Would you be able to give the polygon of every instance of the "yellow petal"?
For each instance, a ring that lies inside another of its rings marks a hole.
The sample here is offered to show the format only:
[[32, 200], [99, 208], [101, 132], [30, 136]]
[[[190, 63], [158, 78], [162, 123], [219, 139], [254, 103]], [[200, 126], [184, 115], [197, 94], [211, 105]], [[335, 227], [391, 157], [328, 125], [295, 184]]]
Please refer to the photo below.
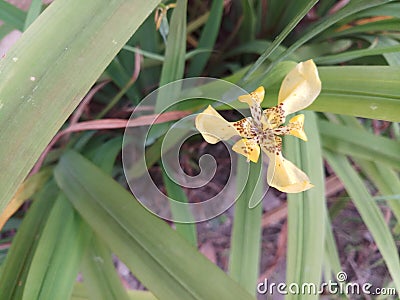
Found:
[[249, 160], [256, 163], [258, 160], [260, 153], [260, 148], [257, 143], [253, 140], [246, 139], [242, 139], [237, 142], [236, 142], [232, 148], [232, 150], [238, 153], [243, 155]]
[[306, 141], [308, 140], [306, 135], [304, 131], [304, 114], [300, 114], [293, 117], [289, 120], [289, 124], [288, 126], [290, 129], [289, 134], [290, 134], [303, 140]]
[[252, 116], [255, 123], [257, 125], [261, 126], [262, 110], [260, 104], [264, 99], [265, 89], [261, 86], [254, 91], [249, 94], [240, 96], [239, 95], [238, 100], [241, 102], [247, 103], [249, 105]]
[[239, 96], [238, 100], [241, 102], [247, 103], [250, 107], [251, 106], [255, 103], [259, 104], [263, 101], [265, 93], [264, 87], [261, 86], [249, 94]]
[[195, 125], [206, 141], [211, 144], [214, 144], [222, 140], [226, 140], [234, 136], [239, 134], [233, 125], [233, 124], [227, 121], [210, 105], [206, 109], [196, 117], [195, 121]]
[[246, 138], [254, 138], [256, 134], [255, 133], [254, 128], [253, 121], [251, 117], [246, 117], [248, 118], [244, 118], [236, 122], [232, 122], [231, 124], [235, 127], [241, 137]]
[[321, 81], [320, 81], [317, 68], [313, 60], [307, 60], [309, 61], [299, 63], [294, 69], [290, 71], [283, 81], [279, 92], [278, 103], [283, 103], [282, 107], [286, 115], [290, 114], [308, 107], [316, 98], [319, 94], [321, 90]]
[[266, 143], [261, 145], [263, 152], [266, 153], [269, 158], [269, 163], [267, 173], [267, 181], [270, 186], [275, 188], [283, 192], [288, 193], [296, 193], [304, 191], [309, 189], [314, 186], [310, 182], [308, 176], [291, 162], [287, 160], [283, 157], [280, 149], [281, 147], [280, 143], [281, 139], [277, 137], [274, 148], [272, 143], [268, 144]]
[[281, 153], [279, 155], [275, 155], [270, 158], [267, 175], [267, 180], [269, 185], [283, 192], [288, 193], [296, 193], [305, 191], [313, 187], [307, 175], [292, 163], [284, 158]]

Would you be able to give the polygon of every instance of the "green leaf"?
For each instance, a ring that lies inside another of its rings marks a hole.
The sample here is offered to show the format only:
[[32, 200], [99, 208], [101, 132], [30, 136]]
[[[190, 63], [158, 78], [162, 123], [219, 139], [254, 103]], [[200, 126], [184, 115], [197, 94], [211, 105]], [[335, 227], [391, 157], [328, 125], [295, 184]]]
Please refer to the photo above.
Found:
[[[262, 162], [261, 160], [256, 164], [251, 163], [249, 172], [248, 173], [249, 166], [244, 157], [240, 157], [238, 163], [237, 182], [247, 182], [243, 191], [237, 191], [241, 194], [235, 204], [235, 212], [232, 232], [231, 249], [229, 265], [229, 274], [238, 282], [250, 293], [255, 295], [259, 271], [261, 244], [261, 232], [262, 200], [264, 195], [265, 185], [263, 181], [263, 177], [261, 172]], [[252, 199], [256, 206], [249, 209], [249, 203]]]
[[331, 167], [341, 180], [353, 201], [365, 224], [368, 228], [372, 235], [388, 268], [398, 292], [400, 289], [400, 274], [398, 271], [400, 268], [400, 263], [399, 256], [396, 245], [394, 241], [389, 228], [385, 221], [381, 211], [376, 203], [372, 198], [359, 175], [350, 164], [346, 157], [340, 154], [336, 154], [330, 151], [325, 151], [324, 155]]
[[[186, 26], [187, 0], [179, 0], [171, 18], [171, 30], [168, 36], [166, 52], [160, 80], [160, 86], [164, 85], [176, 80], [182, 79], [184, 74], [186, 47]], [[168, 174], [165, 170], [166, 166], [162, 166], [162, 175], [164, 184], [167, 190], [168, 196], [175, 201], [188, 202], [188, 200], [184, 191], [180, 186], [170, 179]], [[196, 225], [193, 223], [181, 224], [176, 222], [176, 230], [193, 245], [197, 245], [197, 234]], [[160, 92], [156, 104], [155, 111], [158, 112], [164, 108], [168, 108], [168, 105], [175, 101], [172, 90], [167, 88], [167, 92]], [[153, 126], [150, 130], [167, 129], [170, 123], [166, 123]], [[184, 219], [192, 219], [190, 211], [186, 211], [187, 215]], [[173, 210], [171, 212], [174, 217], [179, 212], [177, 212]], [[169, 95], [167, 97], [162, 95]]]
[[182, 78], [184, 73], [185, 61], [184, 59], [186, 51], [186, 24], [187, 4], [187, 0], [178, 0], [172, 14], [171, 21], [170, 30], [170, 34], [168, 35], [166, 52], [165, 55], [165, 61], [163, 65], [160, 81], [160, 87], [168, 83]]
[[[319, 67], [318, 69], [322, 84], [322, 90], [318, 98], [306, 109], [323, 112], [331, 112], [341, 114], [392, 121], [396, 122], [400, 121], [400, 114], [398, 114], [400, 107], [400, 97], [398, 88], [400, 85], [400, 67], [394, 66], [342, 66], [338, 67]], [[249, 91], [254, 90], [257, 86], [261, 85], [268, 88], [262, 105], [265, 108], [275, 106], [277, 103], [279, 88], [284, 77], [296, 64], [286, 61], [277, 64], [267, 76], [258, 77], [242, 87]], [[230, 76], [224, 79], [237, 84], [245, 69]], [[229, 104], [238, 109], [248, 109], [247, 105], [236, 100]], [[228, 109], [228, 106], [221, 106], [217, 109]]]
[[19, 9], [13, 5], [3, 0], [0, 0], [0, 20], [4, 21], [7, 25], [11, 26], [15, 29], [22, 31], [23, 31], [24, 27], [24, 22], [26, 18], [26, 13]]
[[301, 10], [299, 10], [294, 18], [292, 18], [288, 25], [284, 29], [274, 40], [272, 43], [265, 51], [250, 68], [246, 73], [243, 79], [245, 82], [261, 65], [278, 47], [283, 41], [292, 31], [296, 26], [304, 17], [309, 11], [319, 0], [311, 0], [309, 1], [302, 1], [304, 5]]
[[241, 25], [239, 33], [239, 37], [242, 43], [246, 43], [251, 41], [254, 40], [256, 33], [256, 24], [255, 1], [253, 0], [241, 0], [240, 2], [242, 10], [242, 15], [243, 21]]
[[58, 0], [50, 5], [28, 29], [0, 63], [0, 137], [8, 141], [7, 145], [0, 148], [0, 201], [1, 212], [51, 139], [116, 54], [158, 3], [158, 0], [118, 0], [107, 3], [95, 0], [82, 1], [76, 0]]
[[[324, 254], [326, 206], [325, 197], [325, 192], [324, 171], [321, 151], [321, 147], [315, 113], [311, 112], [304, 112], [306, 121], [305, 128], [309, 141], [306, 143], [292, 137], [285, 137], [284, 144], [286, 157], [296, 165], [308, 175], [314, 187], [307, 191], [301, 193], [287, 194], [288, 202], [288, 237], [286, 282], [290, 283], [295, 282], [299, 284], [306, 283], [315, 283], [318, 287], [321, 279]], [[318, 294], [308, 295], [300, 295], [288, 294], [286, 299], [318, 299]]]
[[119, 136], [108, 141], [102, 144], [96, 151], [93, 155], [92, 159], [95, 164], [99, 166], [105, 173], [111, 174], [117, 157], [120, 154], [123, 142], [122, 137]]
[[394, 32], [398, 31], [399, 26], [400, 24], [400, 20], [398, 19], [387, 19], [389, 20], [385, 20], [373, 22], [369, 22], [366, 24], [354, 26], [344, 30], [339, 30], [341, 31], [336, 30], [329, 34], [329, 37], [333, 38], [334, 37], [338, 37], [342, 36], [353, 35], [357, 33], [363, 33], [378, 32], [376, 31], [383, 32], [394, 31]]
[[[312, 25], [308, 30], [304, 31], [301, 37], [294, 43], [282, 54], [280, 58], [271, 63], [269, 67], [259, 77], [264, 77], [277, 63], [285, 59], [300, 47], [319, 34], [336, 23], [345, 18], [361, 11], [387, 3], [394, 0], [374, 0], [366, 1], [360, 0], [356, 0], [352, 1], [343, 8], [334, 14], [329, 15], [317, 22]], [[258, 67], [262, 66], [258, 63]], [[255, 67], [253, 71], [257, 70]]]
[[400, 45], [392, 45], [394, 46], [380, 47], [364, 49], [359, 50], [347, 51], [343, 53], [325, 56], [319, 57], [314, 59], [315, 62], [319, 64], [335, 64], [367, 56], [379, 55], [389, 53], [400, 52]]
[[[381, 163], [375, 159], [370, 161], [356, 157], [353, 157], [353, 159], [361, 168], [364, 172], [371, 180], [378, 189], [381, 194], [389, 196], [388, 198], [393, 195], [400, 195], [400, 179], [396, 171], [394, 170], [386, 164]], [[343, 123], [348, 126], [352, 126], [364, 130], [366, 133], [366, 130], [360, 123], [357, 119], [353, 117], [343, 116], [339, 116]], [[400, 222], [400, 202], [397, 200], [391, 200], [386, 200], [398, 222]], [[371, 145], [377, 141], [374, 140], [370, 140]]]
[[42, 1], [40, 0], [32, 0], [32, 1], [27, 14], [24, 25], [24, 30], [26, 30], [40, 14], [42, 9]]
[[[85, 300], [92, 299], [88, 293], [87, 289], [84, 284], [80, 283], [76, 283], [74, 289], [73, 294], [71, 298], [71, 300]], [[128, 290], [128, 295], [130, 300], [157, 300], [150, 292], [146, 291]]]
[[[325, 269], [329, 268], [330, 274], [326, 274], [325, 279], [325, 283], [332, 273], [337, 274], [342, 271], [339, 254], [333, 233], [332, 225], [328, 215], [326, 215], [325, 220], [325, 242], [324, 265]], [[335, 276], [332, 280], [337, 280]]]
[[241, 288], [230, 278], [198, 252], [178, 234], [171, 229], [167, 224], [149, 212], [142, 206], [123, 188], [86, 159], [74, 152], [67, 152], [62, 158], [55, 171], [56, 180], [80, 214], [96, 233], [110, 248], [131, 270], [137, 277], [157, 298], [166, 300], [175, 299], [253, 299], [250, 295]]
[[0, 299], [5, 300], [11, 300], [22, 299], [22, 295], [30, 267], [44, 229], [58, 193], [58, 190], [53, 180], [45, 186], [37, 196], [31, 207], [25, 217], [14, 239], [1, 271], [0, 282]]
[[378, 161], [386, 164], [386, 165], [400, 169], [400, 159], [398, 154], [400, 153], [400, 143], [385, 137], [378, 136], [361, 129], [348, 126], [340, 125], [326, 121], [318, 120], [318, 126], [320, 129], [324, 147], [332, 151], [343, 154], [361, 158], [372, 161]]
[[25, 285], [22, 299], [30, 300], [31, 299], [66, 299], [70, 298], [77, 275], [79, 270], [79, 266], [85, 250], [91, 231], [82, 221], [79, 215], [75, 213], [71, 205], [63, 194], [59, 194], [47, 221], [31, 263]]
[[[162, 174], [163, 180], [167, 194], [173, 201], [178, 201], [182, 202], [187, 203], [189, 202], [183, 188], [170, 178], [171, 173], [167, 173], [163, 164], [162, 166]], [[194, 222], [190, 223], [181, 223], [175, 222], [176, 231], [180, 233], [187, 241], [197, 248], [197, 231], [196, 226]], [[182, 210], [176, 211], [174, 210], [174, 206], [171, 207], [171, 212], [173, 219], [181, 219], [175, 214], [182, 214]], [[184, 212], [186, 216], [183, 217], [186, 219], [190, 219], [191, 213], [189, 209]]]
[[95, 300], [128, 300], [129, 298], [123, 286], [114, 266], [114, 263], [112, 259], [112, 253], [102, 240], [93, 235], [87, 248], [82, 263], [82, 271], [85, 287], [88, 292], [89, 298]]
[[205, 25], [200, 37], [197, 48], [209, 50], [208, 52], [197, 55], [191, 62], [188, 72], [188, 77], [193, 77], [201, 75], [202, 72], [210, 56], [211, 52], [213, 48], [218, 35], [223, 12], [223, 0], [216, 0], [212, 2], [209, 16], [206, 25]]

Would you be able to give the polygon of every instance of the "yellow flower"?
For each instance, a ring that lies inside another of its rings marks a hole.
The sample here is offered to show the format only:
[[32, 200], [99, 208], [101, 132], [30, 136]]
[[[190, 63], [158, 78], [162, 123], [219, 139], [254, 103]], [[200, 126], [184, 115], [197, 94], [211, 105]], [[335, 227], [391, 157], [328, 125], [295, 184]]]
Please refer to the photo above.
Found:
[[303, 129], [304, 119], [304, 114], [296, 115], [290, 119], [287, 125], [280, 126], [285, 123], [286, 116], [303, 109], [311, 104], [321, 92], [321, 84], [316, 66], [312, 60], [297, 64], [295, 68], [290, 71], [283, 81], [279, 93], [277, 106], [263, 110], [260, 105], [264, 97], [264, 88], [260, 87], [251, 93], [239, 97], [239, 101], [249, 104], [252, 117], [245, 118], [236, 122], [227, 122], [211, 105], [196, 117], [195, 123], [196, 127], [208, 143], [214, 144], [222, 140], [227, 140], [237, 135], [242, 138], [231, 147], [234, 151], [245, 156], [248, 161], [257, 162], [260, 154], [260, 148], [269, 158], [269, 162], [267, 174], [267, 180], [269, 185], [287, 193], [294, 193], [301, 192], [313, 187], [307, 175], [292, 163], [284, 158], [281, 151], [282, 145], [282, 135], [293, 135], [307, 142], [307, 137]]

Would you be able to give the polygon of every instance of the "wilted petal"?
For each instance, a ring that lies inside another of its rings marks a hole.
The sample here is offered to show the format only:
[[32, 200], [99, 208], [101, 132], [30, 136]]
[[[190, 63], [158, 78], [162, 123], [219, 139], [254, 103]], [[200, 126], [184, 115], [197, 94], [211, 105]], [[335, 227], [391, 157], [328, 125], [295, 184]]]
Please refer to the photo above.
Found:
[[262, 110], [260, 105], [264, 98], [265, 91], [263, 87], [261, 86], [254, 91], [249, 94], [240, 96], [239, 95], [238, 100], [241, 102], [247, 103], [249, 105], [250, 109], [253, 119], [254, 123], [261, 128], [262, 128], [261, 117], [262, 119]]
[[238, 153], [243, 155], [249, 160], [256, 163], [258, 160], [260, 153], [260, 148], [258, 144], [253, 140], [246, 139], [242, 139], [237, 142], [236, 142], [232, 148], [232, 150]]
[[294, 69], [290, 71], [283, 81], [279, 92], [278, 103], [283, 103], [282, 107], [286, 116], [290, 114], [308, 107], [316, 98], [319, 94], [321, 90], [321, 81], [320, 81], [317, 68], [313, 60], [307, 60], [309, 61], [299, 63]]
[[195, 121], [195, 125], [206, 141], [211, 144], [214, 144], [222, 140], [226, 140], [236, 135], [239, 135], [239, 132], [234, 128], [233, 123], [226, 121], [210, 104], [206, 109], [196, 117]]

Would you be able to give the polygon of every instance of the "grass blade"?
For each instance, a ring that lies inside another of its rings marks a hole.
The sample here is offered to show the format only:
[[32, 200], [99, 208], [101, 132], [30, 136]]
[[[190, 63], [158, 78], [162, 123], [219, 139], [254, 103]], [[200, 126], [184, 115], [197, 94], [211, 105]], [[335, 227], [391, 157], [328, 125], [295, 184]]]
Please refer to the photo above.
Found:
[[398, 251], [389, 228], [385, 221], [381, 211], [378, 206], [369, 193], [360, 177], [351, 165], [345, 156], [328, 151], [324, 151], [324, 155], [331, 167], [341, 180], [353, 201], [364, 222], [371, 233], [383, 257], [398, 291], [400, 290], [400, 274], [398, 271], [400, 268], [400, 263]]
[[40, 0], [32, 0], [32, 1], [27, 14], [26, 17], [24, 25], [24, 30], [26, 30], [40, 14], [42, 9], [42, 1]]
[[[354, 14], [370, 8], [375, 7], [392, 1], [394, 0], [372, 0], [370, 1], [356, 0], [352, 1], [343, 8], [334, 14], [329, 15], [320, 21], [316, 23], [307, 31], [294, 43], [281, 55], [279, 59], [275, 60], [264, 72], [260, 77], [264, 77], [277, 63], [285, 59], [300, 47], [313, 38], [334, 24], [347, 17]], [[260, 64], [258, 67], [262, 66]], [[253, 72], [257, 69], [255, 68]]]
[[[323, 166], [319, 136], [315, 113], [311, 112], [305, 112], [305, 127], [309, 140], [307, 143], [291, 137], [285, 138], [285, 151], [287, 158], [297, 165], [301, 169], [309, 175], [311, 182], [316, 186], [305, 192], [293, 194], [288, 194], [288, 238], [287, 261], [287, 270], [286, 281], [290, 283], [295, 282], [299, 284], [306, 283], [315, 283], [317, 287], [321, 281], [322, 265], [324, 257], [325, 227], [326, 208], [325, 197], [325, 188], [323, 170]], [[287, 295], [286, 299], [318, 299], [318, 294], [311, 295]]]
[[0, 216], [0, 230], [1, 230], [9, 218], [20, 208], [23, 203], [34, 195], [38, 190], [42, 188], [45, 183], [49, 178], [51, 174], [50, 169], [45, 169], [27, 178], [21, 185], [18, 189], [15, 195], [9, 203], [2, 214]]
[[[89, 300], [93, 298], [89, 297], [90, 294], [89, 294], [85, 285], [81, 283], [76, 283], [74, 289], [73, 294], [71, 298], [71, 300]], [[150, 292], [146, 291], [129, 290], [127, 293], [130, 300], [157, 300], [157, 298], [153, 296]]]
[[331, 122], [321, 120], [317, 122], [320, 129], [324, 147], [336, 152], [343, 154], [361, 158], [371, 161], [378, 161], [400, 170], [400, 159], [398, 154], [400, 151], [400, 143], [396, 141], [381, 136], [377, 136], [362, 129], [341, 125], [331, 123]]
[[[168, 36], [166, 52], [160, 80], [160, 86], [183, 78], [185, 65], [186, 43], [186, 26], [187, 0], [179, 0], [171, 18], [171, 30]], [[167, 190], [168, 196], [175, 201], [188, 202], [188, 200], [184, 191], [179, 185], [169, 178], [170, 175], [165, 171], [166, 166], [162, 166], [162, 175], [164, 184]], [[193, 245], [197, 245], [197, 234], [196, 225], [192, 223], [183, 224], [176, 222], [176, 230], [188, 241]], [[167, 88], [168, 89], [165, 93], [169, 97], [163, 97], [164, 92], [160, 93], [156, 103], [156, 112], [168, 107], [169, 103], [167, 99], [175, 101], [172, 90]], [[167, 128], [168, 124], [154, 125], [152, 129], [163, 128]], [[191, 212], [187, 211], [188, 217], [184, 219], [191, 219]], [[177, 213], [172, 210], [173, 217]]]
[[[166, 190], [168, 196], [176, 201], [187, 203], [189, 202], [186, 195], [184, 189], [176, 183], [169, 177], [171, 173], [167, 173], [164, 166], [162, 166], [162, 174], [163, 180]], [[175, 222], [176, 231], [180, 233], [187, 241], [197, 248], [197, 234], [196, 225], [193, 223], [181, 223]], [[173, 218], [176, 217], [176, 213], [182, 213], [182, 209], [180, 212], [175, 212], [173, 206], [171, 208], [171, 213]], [[190, 216], [191, 212], [190, 213], [189, 208], [185, 213]]]
[[[316, 111], [327, 112], [399, 122], [400, 116], [398, 112], [400, 108], [400, 98], [399, 94], [400, 76], [400, 67], [396, 66], [335, 66], [333, 67], [319, 67], [318, 69], [322, 84], [322, 91], [314, 103], [306, 109]], [[269, 87], [261, 106], [266, 107], [275, 106], [281, 81], [289, 70], [293, 67], [293, 63], [284, 61], [278, 64], [268, 75], [258, 76], [251, 82], [243, 86], [246, 90], [252, 90], [260, 85]], [[231, 82], [238, 83], [243, 70], [225, 79]], [[230, 103], [233, 107], [241, 109], [246, 108], [246, 104], [237, 101]]]
[[175, 8], [172, 14], [170, 28], [170, 34], [168, 35], [166, 52], [160, 80], [160, 86], [164, 85], [170, 82], [183, 78], [185, 64], [186, 44], [186, 22], [187, 4], [187, 0], [178, 0]]
[[42, 234], [49, 216], [55, 200], [59, 191], [54, 182], [50, 182], [45, 187], [37, 196], [19, 229], [14, 239], [6, 259], [2, 267], [0, 278], [0, 299], [7, 300], [21, 299], [31, 263], [39, 243], [39, 238]]
[[11, 26], [15, 29], [22, 31], [23, 31], [24, 27], [24, 22], [26, 18], [26, 13], [19, 9], [13, 5], [3, 0], [0, 0], [0, 20], [4, 21], [7, 25]]
[[[342, 271], [340, 261], [339, 255], [336, 243], [334, 237], [332, 229], [332, 225], [330, 221], [329, 217], [327, 214], [325, 221], [325, 252], [324, 265], [325, 267], [329, 266], [329, 269], [336, 274]], [[333, 279], [336, 280], [336, 278]]]
[[393, 45], [395, 46], [379, 47], [370, 49], [366, 49], [349, 51], [342, 53], [315, 58], [314, 61], [319, 64], [335, 64], [367, 56], [380, 55], [388, 53], [394, 53], [400, 51], [400, 45]]
[[89, 228], [84, 224], [79, 215], [75, 213], [70, 203], [62, 193], [57, 198], [47, 221], [31, 264], [25, 286], [22, 299], [26, 300], [35, 299], [68, 299], [71, 295], [76, 278], [79, 270], [79, 266], [91, 232]]
[[218, 35], [223, 12], [223, 0], [216, 0], [212, 2], [209, 16], [206, 25], [205, 25], [198, 43], [197, 49], [208, 50], [208, 52], [198, 54], [195, 58], [191, 61], [187, 76], [190, 77], [200, 76], [210, 56], [211, 52], [213, 48]]
[[[255, 295], [259, 270], [259, 265], [261, 245], [261, 232], [262, 202], [258, 202], [256, 207], [249, 208], [249, 202], [253, 198], [255, 202], [263, 198], [265, 187], [261, 173], [262, 162], [260, 161], [256, 164], [251, 163], [249, 166], [245, 159], [240, 157], [238, 162], [237, 181], [240, 182], [246, 181], [246, 185], [235, 204], [235, 211], [232, 235], [229, 268], [230, 276], [238, 282], [250, 293]], [[250, 166], [249, 174], [247, 171]]]
[[234, 298], [243, 299], [253, 299], [250, 295], [219, 269], [198, 252], [178, 234], [172, 230], [169, 226], [148, 211], [142, 206], [122, 187], [90, 162], [75, 152], [67, 152], [61, 160], [55, 171], [57, 181], [74, 206], [97, 234], [110, 248], [134, 273], [145, 286], [159, 299], [230, 299]]
[[0, 63], [0, 137], [8, 141], [7, 146], [0, 148], [0, 201], [0, 213], [6, 205], [41, 153], [54, 135], [116, 54], [154, 8], [159, 1], [155, 0], [117, 0], [105, 5], [100, 1], [59, 0], [51, 4], [28, 29]]
[[94, 235], [93, 235], [83, 258], [82, 267], [82, 272], [84, 280], [84, 284], [90, 298], [90, 299], [103, 300], [128, 300], [129, 298], [115, 269], [112, 258], [112, 254], [108, 247], [99, 239]]
[[274, 52], [283, 41], [292, 31], [296, 26], [304, 17], [309, 11], [319, 0], [312, 0], [310, 1], [306, 1], [304, 6], [298, 13], [289, 23], [280, 34], [276, 37], [272, 43], [265, 51], [250, 68], [246, 73], [243, 79], [245, 81], [262, 65], [264, 61], [268, 59], [270, 55]]

